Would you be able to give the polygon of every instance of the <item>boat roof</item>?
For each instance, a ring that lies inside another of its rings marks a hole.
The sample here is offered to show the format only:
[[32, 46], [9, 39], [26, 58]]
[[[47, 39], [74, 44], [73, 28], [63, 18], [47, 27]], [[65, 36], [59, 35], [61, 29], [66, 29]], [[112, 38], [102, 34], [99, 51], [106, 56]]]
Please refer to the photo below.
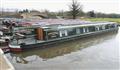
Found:
[[[21, 25], [27, 25], [27, 26], [51, 26], [51, 25], [86, 25], [86, 24], [103, 24], [104, 23], [104, 24], [107, 24], [108, 23], [107, 21], [102, 21], [102, 22], [91, 22], [91, 21], [84, 21], [84, 20], [80, 20], [80, 19], [14, 19], [14, 18], [12, 18], [8, 20], [15, 21], [17, 22], [17, 24], [21, 24]], [[3, 18], [0, 18], [0, 19], [3, 19]], [[8, 18], [6, 18], [6, 21]], [[5, 18], [4, 19], [5, 19]]]
[[[61, 29], [61, 28], [72, 28], [72, 27], [98, 26], [99, 25], [115, 24], [115, 22], [107, 22], [107, 21], [102, 21], [102, 22], [101, 21], [97, 21], [97, 22], [91, 22], [91, 21], [83, 21], [78, 19], [77, 20], [69, 19], [69, 20], [64, 20], [63, 19], [62, 20], [60, 19], [59, 21], [58, 19], [54, 19], [54, 20], [52, 19], [50, 23], [49, 20], [46, 20], [46, 22], [44, 22], [45, 26], [43, 26], [41, 25], [42, 28], [58, 28], [58, 29]], [[41, 24], [43, 23], [43, 22]], [[53, 21], [52, 20], [53, 20]], [[39, 22], [40, 23], [40, 22]]]
[[77, 25], [65, 26], [61, 26], [57, 28], [59, 29], [68, 28], [81, 27], [94, 26], [106, 25], [111, 24], [115, 24], [111, 22], [97, 22], [97, 23], [85, 24]]
[[28, 26], [27, 27], [25, 26], [20, 28], [32, 28], [40, 27], [44, 29], [60, 29], [67, 28], [80, 27], [91, 26], [104, 25], [110, 24], [114, 24], [116, 22], [106, 22], [108, 21], [97, 22], [85, 21], [78, 19], [72, 20], [74, 19], [43, 19], [39, 20], [31, 20], [27, 21], [29, 20], [22, 21], [20, 21], [24, 23], [17, 23], [20, 24], [28, 24]]
[[[101, 22], [96, 22], [86, 21], [78, 19], [73, 20], [75, 19], [38, 19], [40, 20], [36, 19], [32, 20], [33, 19], [20, 19], [15, 21], [19, 21], [18, 25], [19, 24], [20, 24], [24, 26], [24, 25], [29, 26], [44, 26], [57, 25], [79, 25], [77, 24], [81, 25], [84, 24], [82, 25], [89, 24], [96, 24], [100, 23], [101, 25]], [[105, 20], [104, 23], [106, 22]], [[102, 21], [102, 23], [103, 23], [103, 22]]]

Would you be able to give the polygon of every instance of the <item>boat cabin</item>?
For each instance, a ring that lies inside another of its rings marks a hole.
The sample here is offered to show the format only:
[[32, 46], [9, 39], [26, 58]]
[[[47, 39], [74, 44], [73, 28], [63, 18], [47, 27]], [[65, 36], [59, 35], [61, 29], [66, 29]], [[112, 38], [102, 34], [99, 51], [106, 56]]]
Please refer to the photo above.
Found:
[[[41, 33], [41, 31], [44, 32], [39, 34], [45, 34], [43, 36], [44, 38], [39, 40], [43, 40], [43, 39], [46, 40], [58, 38], [70, 36], [77, 35], [85, 34], [86, 33], [90, 33], [94, 32], [101, 31], [109, 29], [115, 28], [118, 26], [116, 24], [112, 23], [99, 23], [97, 24], [93, 24], [79, 25], [74, 25], [64, 26], [60, 26], [53, 28], [54, 27], [42, 28], [44, 29], [40, 28], [42, 29], [40, 30], [39, 29], [37, 34], [36, 32], [37, 35], [39, 33], [39, 30]], [[41, 35], [38, 35], [38, 37], [39, 36]]]
[[47, 40], [59, 38], [66, 37], [70, 36], [79, 35], [90, 33], [99, 31], [103, 31], [109, 29], [116, 28], [117, 26], [117, 24], [115, 23], [109, 22], [105, 22], [107, 23], [100, 23], [88, 24], [84, 24], [80, 25], [82, 24], [68, 25], [61, 25], [53, 26], [55, 25], [50, 26], [52, 25], [48, 26], [42, 26], [44, 27], [39, 26], [35, 27], [37, 26], [28, 27], [24, 27], [14, 28], [14, 32], [18, 32], [26, 36], [27, 37], [33, 37], [38, 40]]

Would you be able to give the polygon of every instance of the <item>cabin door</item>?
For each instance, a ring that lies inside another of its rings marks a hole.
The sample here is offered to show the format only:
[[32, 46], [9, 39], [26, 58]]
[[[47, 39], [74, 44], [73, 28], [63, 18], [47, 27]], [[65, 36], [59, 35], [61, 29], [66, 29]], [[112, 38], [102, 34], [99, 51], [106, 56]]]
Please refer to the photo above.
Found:
[[61, 30], [60, 33], [60, 37], [63, 37], [68, 36], [67, 30]]

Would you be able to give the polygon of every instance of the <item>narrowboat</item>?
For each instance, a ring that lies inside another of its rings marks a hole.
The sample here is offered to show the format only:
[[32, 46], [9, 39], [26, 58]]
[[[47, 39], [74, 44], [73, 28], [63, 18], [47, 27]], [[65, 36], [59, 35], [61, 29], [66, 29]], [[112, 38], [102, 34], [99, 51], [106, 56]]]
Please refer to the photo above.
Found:
[[[66, 23], [64, 19], [64, 22], [60, 21], [64, 24], [56, 24], [44, 25], [45, 26], [39, 25], [35, 25], [24, 27], [14, 27], [13, 32], [13, 37], [9, 44], [9, 47], [11, 51], [18, 52], [28, 49], [37, 48], [42, 48], [46, 46], [46, 45], [53, 44], [60, 42], [62, 42], [66, 41], [80, 38], [92, 35], [95, 35], [100, 33], [116, 31], [118, 30], [118, 24], [113, 22], [86, 22], [82, 23], [84, 22], [79, 22], [75, 23], [74, 21], [69, 21], [69, 22], [74, 24], [68, 24], [70, 23], [65, 24]], [[68, 20], [67, 21], [68, 23]]]

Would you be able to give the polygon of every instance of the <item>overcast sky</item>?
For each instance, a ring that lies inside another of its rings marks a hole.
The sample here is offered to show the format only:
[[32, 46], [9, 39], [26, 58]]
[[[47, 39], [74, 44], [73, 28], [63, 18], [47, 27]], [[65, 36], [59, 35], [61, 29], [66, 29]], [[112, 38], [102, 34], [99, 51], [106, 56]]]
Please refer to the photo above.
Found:
[[[16, 9], [14, 8], [21, 9], [27, 9], [25, 8], [30, 9], [42, 10], [47, 9], [51, 11], [53, 11], [66, 10], [64, 11], [69, 10], [69, 7], [68, 6], [71, 2], [71, 0], [0, 0], [0, 8], [5, 8]], [[79, 2], [83, 5], [83, 11], [87, 12], [88, 11], [93, 10], [97, 12], [110, 13], [116, 13], [120, 14], [120, 0], [76, 0]]]

